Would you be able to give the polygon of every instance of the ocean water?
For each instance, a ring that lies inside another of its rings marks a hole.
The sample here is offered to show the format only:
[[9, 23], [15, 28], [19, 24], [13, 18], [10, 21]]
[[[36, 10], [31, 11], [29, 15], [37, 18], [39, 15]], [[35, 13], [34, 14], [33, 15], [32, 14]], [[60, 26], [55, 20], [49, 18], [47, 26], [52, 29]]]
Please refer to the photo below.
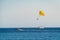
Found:
[[60, 28], [46, 28], [42, 29], [38, 28], [20, 28], [22, 29], [16, 28], [0, 28], [0, 40], [60, 40]]

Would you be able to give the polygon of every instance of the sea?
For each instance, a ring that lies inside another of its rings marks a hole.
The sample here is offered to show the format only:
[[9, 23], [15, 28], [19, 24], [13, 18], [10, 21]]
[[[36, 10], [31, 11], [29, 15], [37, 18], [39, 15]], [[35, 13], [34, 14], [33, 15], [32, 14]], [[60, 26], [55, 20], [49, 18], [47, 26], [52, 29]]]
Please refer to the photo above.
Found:
[[0, 28], [0, 40], [60, 40], [60, 28]]

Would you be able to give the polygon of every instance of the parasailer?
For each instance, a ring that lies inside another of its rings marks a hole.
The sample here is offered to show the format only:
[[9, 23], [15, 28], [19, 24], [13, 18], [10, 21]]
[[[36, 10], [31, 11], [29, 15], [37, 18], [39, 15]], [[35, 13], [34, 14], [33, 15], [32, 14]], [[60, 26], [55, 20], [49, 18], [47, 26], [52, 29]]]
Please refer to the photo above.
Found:
[[[39, 11], [39, 16], [45, 16], [45, 12], [42, 10]], [[36, 19], [39, 20], [39, 18]]]

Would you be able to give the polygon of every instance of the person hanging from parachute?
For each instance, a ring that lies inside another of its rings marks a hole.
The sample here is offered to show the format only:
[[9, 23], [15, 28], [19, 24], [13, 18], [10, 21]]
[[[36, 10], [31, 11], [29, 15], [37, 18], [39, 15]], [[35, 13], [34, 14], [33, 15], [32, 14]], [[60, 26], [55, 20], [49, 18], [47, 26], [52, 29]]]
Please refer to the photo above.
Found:
[[[45, 16], [45, 12], [42, 10], [39, 11], [39, 16]], [[39, 18], [36, 19], [39, 20]]]

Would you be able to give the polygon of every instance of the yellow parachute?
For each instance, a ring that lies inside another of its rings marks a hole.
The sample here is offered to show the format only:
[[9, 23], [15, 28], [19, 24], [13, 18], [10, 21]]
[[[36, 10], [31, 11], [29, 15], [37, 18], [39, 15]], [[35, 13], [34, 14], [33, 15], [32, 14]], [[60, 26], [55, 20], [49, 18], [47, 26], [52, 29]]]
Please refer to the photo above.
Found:
[[39, 13], [40, 16], [45, 16], [45, 14], [43, 10], [40, 10]]
[[[45, 12], [42, 10], [39, 11], [39, 16], [45, 16]], [[36, 19], [39, 20], [39, 18]]]

